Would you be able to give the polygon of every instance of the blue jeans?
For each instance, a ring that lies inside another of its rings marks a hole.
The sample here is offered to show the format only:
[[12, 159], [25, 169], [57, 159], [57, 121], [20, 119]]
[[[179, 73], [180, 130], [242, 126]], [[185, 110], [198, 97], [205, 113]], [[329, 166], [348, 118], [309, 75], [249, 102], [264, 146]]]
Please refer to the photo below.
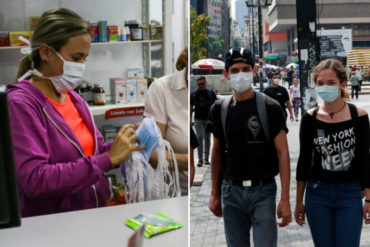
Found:
[[[208, 162], [209, 156], [210, 144], [210, 140], [211, 136], [209, 131], [208, 133], [206, 130], [207, 122], [206, 120], [194, 119], [194, 125], [197, 137], [199, 142], [198, 151], [198, 158], [200, 162], [204, 160], [207, 160]], [[204, 157], [203, 155], [204, 153]]]
[[316, 247], [358, 247], [360, 244], [360, 238], [362, 226], [362, 200], [360, 182], [358, 181], [354, 181], [342, 184], [336, 184], [314, 181], [309, 181], [307, 184], [307, 188], [305, 200], [305, 210], [314, 243]]
[[229, 247], [250, 247], [250, 229], [253, 228], [253, 238], [255, 247], [273, 247], [277, 246], [277, 230], [275, 213], [276, 211], [276, 184], [275, 182], [261, 186], [248, 187], [244, 187], [236, 185], [231, 185], [231, 182], [224, 179], [221, 186], [222, 208], [226, 240]]

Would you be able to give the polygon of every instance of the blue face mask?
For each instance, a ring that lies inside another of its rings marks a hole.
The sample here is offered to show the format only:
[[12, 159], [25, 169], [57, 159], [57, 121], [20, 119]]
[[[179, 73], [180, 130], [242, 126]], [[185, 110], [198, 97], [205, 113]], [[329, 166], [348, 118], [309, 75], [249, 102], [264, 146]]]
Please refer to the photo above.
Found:
[[146, 146], [146, 149], [141, 151], [147, 161], [149, 159], [151, 155], [158, 146], [159, 145], [159, 141], [162, 137], [160, 132], [154, 120], [150, 118], [144, 118], [139, 127], [136, 131], [137, 136], [140, 138], [140, 145], [142, 145]]
[[330, 103], [334, 101], [338, 98], [339, 94], [339, 87], [337, 86], [328, 86], [324, 85], [326, 86], [319, 86], [315, 88], [316, 93], [322, 98], [324, 102]]

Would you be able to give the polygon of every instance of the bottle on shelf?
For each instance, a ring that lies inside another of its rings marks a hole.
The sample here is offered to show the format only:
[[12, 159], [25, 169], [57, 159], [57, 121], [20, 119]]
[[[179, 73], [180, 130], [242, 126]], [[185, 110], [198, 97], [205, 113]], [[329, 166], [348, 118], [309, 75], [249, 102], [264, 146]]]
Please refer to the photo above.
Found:
[[93, 104], [96, 105], [104, 105], [105, 103], [105, 92], [101, 84], [94, 84], [94, 88], [92, 89], [93, 99]]

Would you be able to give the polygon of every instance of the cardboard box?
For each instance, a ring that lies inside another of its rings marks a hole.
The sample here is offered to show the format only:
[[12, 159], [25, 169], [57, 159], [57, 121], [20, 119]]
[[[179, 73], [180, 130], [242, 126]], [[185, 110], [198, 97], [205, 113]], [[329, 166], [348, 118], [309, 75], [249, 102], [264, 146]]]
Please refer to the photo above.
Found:
[[99, 36], [99, 42], [108, 42], [108, 36], [107, 21], [100, 21], [98, 22]]
[[0, 47], [7, 46], [11, 45], [10, 44], [9, 39], [9, 32], [7, 31], [0, 31]]
[[12, 31], [14, 32], [9, 32], [9, 36], [10, 46], [28, 46], [28, 44], [20, 40], [19, 39], [20, 36], [22, 36], [26, 39], [30, 41], [32, 40], [32, 32], [30, 31]]
[[108, 27], [108, 41], [111, 42], [118, 41], [118, 26], [116, 25], [111, 25], [109, 26]]
[[126, 80], [127, 98], [127, 103], [137, 103], [137, 86], [136, 79], [128, 79]]
[[140, 78], [144, 78], [144, 73], [143, 68], [128, 68], [127, 71], [127, 77], [133, 79]]
[[147, 80], [145, 79], [138, 79], [136, 80], [137, 84], [137, 102], [139, 103], [143, 103], [145, 102], [145, 98], [147, 93]]
[[110, 84], [111, 98], [113, 103], [118, 104], [126, 104], [127, 101], [126, 84], [125, 80], [122, 78], [110, 78]]

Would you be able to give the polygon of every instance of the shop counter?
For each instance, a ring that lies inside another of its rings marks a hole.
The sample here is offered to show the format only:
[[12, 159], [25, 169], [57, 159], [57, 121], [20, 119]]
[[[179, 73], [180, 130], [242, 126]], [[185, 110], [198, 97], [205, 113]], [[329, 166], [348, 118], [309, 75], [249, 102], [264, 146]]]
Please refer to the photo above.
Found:
[[141, 213], [150, 213], [161, 212], [184, 226], [183, 228], [177, 229], [143, 240], [143, 246], [159, 246], [163, 247], [170, 246], [183, 247], [188, 246], [188, 196], [176, 198], [157, 200], [140, 203], [115, 206], [49, 215], [23, 218], [21, 227], [5, 229], [0, 230], [0, 247], [13, 247], [25, 246], [29, 247], [58, 246], [120, 246], [124, 247], [127, 246], [128, 238], [135, 232], [124, 224], [125, 220], [136, 216]]

